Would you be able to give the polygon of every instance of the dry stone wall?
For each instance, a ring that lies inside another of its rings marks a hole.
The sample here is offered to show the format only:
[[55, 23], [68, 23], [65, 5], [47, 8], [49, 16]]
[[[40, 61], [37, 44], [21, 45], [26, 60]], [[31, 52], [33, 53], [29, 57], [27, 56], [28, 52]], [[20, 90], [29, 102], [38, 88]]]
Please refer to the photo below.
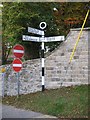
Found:
[[[63, 86], [77, 85], [84, 84], [88, 84], [88, 39], [89, 41], [88, 37], [90, 33], [89, 28], [88, 29], [84, 29], [84, 30], [81, 37], [75, 52], [74, 57], [71, 63], [69, 65], [69, 59], [72, 52], [74, 46], [76, 42], [80, 29], [74, 29], [70, 30], [70, 32], [66, 40], [55, 50], [48, 56], [45, 59], [45, 88], [48, 89], [52, 89], [59, 88]], [[43, 90], [42, 89], [41, 72], [41, 59], [36, 59], [32, 60], [29, 60], [23, 63], [23, 67], [21, 71], [20, 72], [20, 78], [19, 76], [20, 84], [20, 94], [25, 94], [34, 92]], [[5, 76], [5, 81], [4, 85], [5, 89], [4, 90], [6, 95], [17, 95], [17, 75], [12, 69], [11, 65], [10, 65], [5, 68], [7, 68]]]

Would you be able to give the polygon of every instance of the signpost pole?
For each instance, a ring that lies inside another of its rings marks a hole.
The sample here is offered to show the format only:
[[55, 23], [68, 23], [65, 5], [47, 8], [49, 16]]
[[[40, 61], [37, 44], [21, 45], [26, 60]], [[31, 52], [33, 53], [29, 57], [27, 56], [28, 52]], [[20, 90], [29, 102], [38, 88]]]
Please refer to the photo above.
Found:
[[41, 42], [41, 54], [42, 68], [42, 91], [46, 90], [45, 89], [44, 83], [45, 85], [44, 81], [45, 81], [44, 75], [45, 71], [44, 66], [44, 42], [48, 42], [59, 41], [64, 41], [65, 40], [64, 36], [60, 36], [50, 37], [45, 37], [45, 35], [43, 34], [45, 34], [43, 30], [45, 29], [47, 25], [46, 26], [46, 22], [41, 22], [39, 25], [39, 26], [41, 30], [36, 29], [34, 28], [28, 27], [28, 32], [40, 35], [43, 37], [38, 37], [23, 35], [22, 37], [23, 41], [28, 41]]
[[[44, 42], [42, 42], [42, 48], [41, 52], [42, 62], [42, 90], [43, 92], [45, 87], [44, 86], [44, 78], [45, 80], [44, 75]], [[42, 37], [44, 38], [44, 34]]]
[[[45, 89], [44, 82], [45, 81], [44, 74], [44, 69], [45, 71], [44, 66], [44, 41], [42, 41], [42, 48], [41, 52], [42, 64], [42, 91], [46, 90]], [[39, 26], [40, 26], [40, 29], [44, 30], [46, 27], [46, 23], [45, 22], [41, 22]], [[43, 31], [42, 37], [44, 40], [44, 33]]]
[[18, 92], [17, 97], [19, 97], [20, 88], [19, 77], [19, 72], [17, 72], [17, 87], [18, 85], [17, 92]]
[[13, 61], [12, 66], [15, 72], [17, 72], [16, 76], [17, 78], [17, 97], [19, 97], [20, 90], [20, 86], [19, 75], [19, 71], [21, 70], [22, 66], [22, 61], [18, 58], [17, 58]]
[[16, 76], [17, 74], [16, 78], [17, 76], [17, 99], [19, 97], [20, 91], [20, 87], [19, 74], [20, 69], [21, 71], [22, 65], [22, 61], [19, 59], [23, 57], [24, 53], [24, 47], [21, 45], [18, 44], [14, 46], [13, 49], [13, 53], [16, 58], [17, 56], [17, 58], [13, 60], [12, 65], [13, 68], [15, 72], [17, 72]]

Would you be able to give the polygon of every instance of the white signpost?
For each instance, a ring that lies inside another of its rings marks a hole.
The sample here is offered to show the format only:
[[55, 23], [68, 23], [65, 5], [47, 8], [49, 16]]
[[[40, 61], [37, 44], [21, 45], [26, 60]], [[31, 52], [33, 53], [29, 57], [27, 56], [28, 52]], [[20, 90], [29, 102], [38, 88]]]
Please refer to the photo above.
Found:
[[64, 36], [60, 36], [50, 37], [37, 37], [25, 35], [23, 35], [22, 38], [23, 41], [28, 41], [41, 42], [51, 42], [60, 41], [64, 41], [65, 39], [65, 37]]
[[39, 42], [39, 40], [40, 42], [39, 37], [30, 36], [26, 35], [23, 35], [22, 38], [23, 41], [30, 41]]
[[22, 35], [22, 40], [24, 41], [28, 41], [41, 42], [42, 44], [42, 52], [41, 50], [42, 55], [41, 53], [42, 59], [42, 90], [43, 92], [45, 88], [44, 87], [44, 78], [45, 80], [44, 75], [44, 42], [51, 42], [60, 41], [64, 41], [65, 39], [65, 37], [64, 36], [60, 36], [48, 37], [44, 37], [44, 31], [43, 31], [46, 27], [46, 22], [41, 22], [39, 26], [41, 27], [39, 28], [43, 30], [39, 30], [34, 28], [28, 27], [28, 32], [40, 35], [43, 37], [37, 37], [25, 35]]
[[44, 35], [44, 31], [40, 30], [34, 28], [28, 27], [28, 32], [40, 35]]
[[60, 41], [64, 41], [65, 39], [65, 37], [63, 36], [57, 36], [53, 37], [45, 37], [43, 41], [43, 39], [40, 41], [47, 42], [51, 42]]

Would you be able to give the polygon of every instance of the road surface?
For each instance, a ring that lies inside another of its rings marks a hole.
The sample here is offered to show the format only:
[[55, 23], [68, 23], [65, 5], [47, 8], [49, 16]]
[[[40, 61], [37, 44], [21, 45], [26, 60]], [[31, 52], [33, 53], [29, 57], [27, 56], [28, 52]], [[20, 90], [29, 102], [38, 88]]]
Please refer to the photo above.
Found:
[[[54, 118], [54, 120], [58, 119], [55, 116], [43, 115], [44, 114], [38, 113], [38, 112], [28, 111], [28, 110], [19, 109], [12, 106], [6, 106], [6, 105], [2, 105], [2, 118], [52, 118], [53, 119]], [[25, 119], [25, 120], [27, 120]], [[55, 118], [56, 118], [56, 119]], [[28, 120], [29, 120], [29, 119]]]

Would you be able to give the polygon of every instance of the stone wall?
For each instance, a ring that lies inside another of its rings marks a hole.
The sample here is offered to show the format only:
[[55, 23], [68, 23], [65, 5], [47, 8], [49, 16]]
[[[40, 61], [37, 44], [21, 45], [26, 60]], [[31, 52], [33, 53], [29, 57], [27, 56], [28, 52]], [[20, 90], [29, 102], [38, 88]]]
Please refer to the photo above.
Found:
[[[80, 29], [72, 29], [67, 37], [66, 41], [65, 41], [56, 49], [48, 56], [45, 59], [45, 88], [48, 89], [53, 89], [58, 88], [64, 86], [77, 85], [84, 84], [88, 84], [88, 36], [90, 33], [89, 29], [84, 29], [84, 30], [81, 37], [75, 52], [74, 57], [71, 63], [69, 65], [69, 59], [72, 52], [74, 46], [76, 42]], [[41, 70], [41, 59], [36, 59], [32, 60], [29, 60], [23, 63], [23, 67], [21, 71], [20, 72], [20, 78], [19, 76], [20, 84], [20, 94], [25, 94], [34, 92], [43, 90], [42, 89]], [[10, 95], [17, 95], [17, 75], [12, 69], [11, 65], [10, 65], [5, 68], [7, 68], [5, 76], [5, 85], [4, 83], [5, 90], [5, 94]]]
[[84, 30], [81, 37], [75, 52], [74, 57], [71, 63], [69, 64], [70, 55], [71, 55], [73, 49], [75, 44], [78, 37], [79, 31], [80, 33], [79, 29], [74, 29], [73, 31], [73, 28], [70, 32], [68, 37], [66, 41], [62, 43], [62, 45], [55, 51], [49, 56], [46, 59], [46, 64], [45, 62], [46, 70], [46, 83], [47, 87], [51, 86], [52, 87], [53, 85], [58, 86], [65, 86], [77, 84], [84, 84], [88, 83], [88, 36], [90, 32], [90, 31], [86, 30]]
[[1, 26], [0, 28], [0, 66], [2, 63], [2, 39], [1, 30]]

